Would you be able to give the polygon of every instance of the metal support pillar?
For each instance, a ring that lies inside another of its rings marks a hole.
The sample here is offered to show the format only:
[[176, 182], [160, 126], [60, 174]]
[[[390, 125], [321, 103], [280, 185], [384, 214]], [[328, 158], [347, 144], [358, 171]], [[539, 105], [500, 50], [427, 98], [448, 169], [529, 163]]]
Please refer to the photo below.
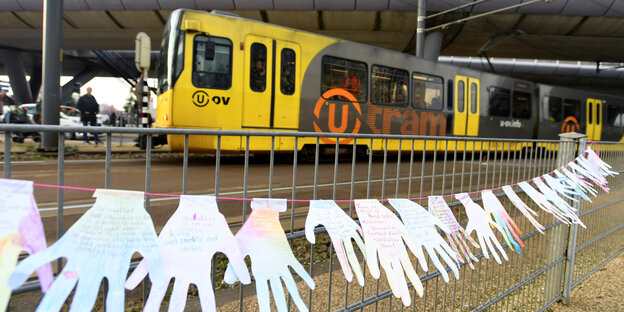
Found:
[[[59, 112], [61, 93], [60, 81], [61, 71], [62, 27], [63, 0], [45, 0], [44, 6], [43, 45], [43, 86], [42, 109], [42, 123], [46, 125], [59, 125]], [[58, 147], [58, 133], [54, 132], [44, 132], [42, 138], [40, 150], [56, 150]]]
[[417, 19], [416, 40], [415, 39], [416, 45], [415, 49], [417, 57], [424, 57], [424, 45], [425, 41], [424, 38], [425, 30], [426, 8], [426, 0], [418, 0], [418, 7], [417, 11], [418, 15]]
[[443, 34], [440, 32], [435, 32], [428, 34], [425, 38], [424, 53], [423, 57], [428, 60], [435, 62], [437, 62], [439, 56], [443, 38]]
[[30, 72], [29, 87], [30, 85], [31, 96], [34, 102], [40, 101], [39, 97], [39, 93], [41, 88], [42, 80], [42, 69], [40, 65], [33, 65]]
[[0, 50], [4, 67], [9, 78], [11, 87], [13, 91], [15, 104], [32, 103], [33, 101], [30, 90], [30, 87], [27, 81], [21, 53], [13, 50]]

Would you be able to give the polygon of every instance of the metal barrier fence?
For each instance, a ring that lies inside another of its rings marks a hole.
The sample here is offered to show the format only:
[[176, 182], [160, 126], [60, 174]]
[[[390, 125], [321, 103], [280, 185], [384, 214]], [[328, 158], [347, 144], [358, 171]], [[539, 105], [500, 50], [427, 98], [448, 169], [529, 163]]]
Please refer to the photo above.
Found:
[[[386, 135], [360, 135], [281, 132], [156, 129], [97, 127], [88, 130], [104, 134], [106, 148], [103, 163], [103, 183], [94, 180], [91, 185], [67, 185], [85, 187], [127, 188], [128, 173], [116, 172], [112, 149], [113, 135], [133, 133], [147, 136], [148, 148], [144, 153], [144, 188], [134, 186], [129, 189], [178, 194], [210, 194], [235, 198], [268, 197], [296, 200], [323, 199], [345, 200], [338, 204], [350, 215], [356, 219], [352, 199], [412, 198], [426, 208], [428, 195], [444, 195], [483, 190], [524, 181], [549, 172], [573, 159], [585, 146], [586, 140], [545, 141]], [[454, 311], [512, 310], [543, 311], [559, 300], [568, 301], [571, 289], [624, 251], [624, 222], [622, 177], [609, 178], [610, 193], [602, 193], [591, 202], [582, 201], [578, 207], [581, 220], [587, 225], [586, 229], [564, 225], [542, 211], [537, 220], [546, 227], [545, 235], [539, 234], [503, 195], [498, 197], [520, 228], [525, 246], [519, 255], [506, 248], [509, 260], [499, 264], [478, 254], [474, 270], [464, 264], [460, 269], [460, 277], [445, 283], [429, 260], [429, 272], [421, 271], [414, 256], [412, 261], [424, 286], [424, 296], [420, 298], [412, 288], [412, 305], [408, 308], [392, 295], [384, 275], [378, 281], [371, 277], [361, 256], [356, 250], [366, 277], [363, 288], [356, 283], [346, 283], [325, 230], [321, 227], [316, 229], [318, 243], [311, 245], [305, 240], [303, 228], [307, 210], [307, 203], [291, 201], [287, 212], [279, 216], [295, 255], [308, 269], [316, 284], [316, 290], [309, 290], [301, 280], [296, 278], [301, 296], [311, 311], [401, 310]], [[213, 262], [213, 282], [219, 311], [254, 311], [258, 309], [253, 285], [227, 286], [221, 281], [225, 267], [225, 257], [218, 254]], [[160, 159], [153, 156], [149, 137], [159, 134], [183, 134], [186, 143], [184, 152], [173, 157], [177, 166], [166, 173], [158, 173]], [[10, 132], [23, 131], [80, 132], [85, 128], [48, 126], [0, 125], [0, 131], [4, 131], [4, 178], [12, 178], [12, 168], [19, 168], [19, 162], [12, 162], [9, 154], [13, 146]], [[48, 244], [54, 243], [75, 219], [63, 214], [73, 208], [87, 208], [89, 204], [68, 206], [63, 188], [56, 191], [56, 205], [40, 206], [43, 211], [55, 210], [56, 224], [56, 235], [48, 233]], [[219, 200], [219, 206], [235, 234], [250, 212], [249, 201]], [[177, 205], [177, 201], [146, 195], [146, 207], [159, 231]], [[283, 137], [294, 138], [294, 146], [306, 137], [315, 140], [313, 160], [302, 161], [297, 148], [285, 155], [275, 153], [275, 144]], [[189, 135], [215, 135], [218, 148], [213, 156], [198, 158], [188, 152]], [[601, 158], [619, 172], [624, 172], [624, 145], [618, 143], [596, 142]], [[72, 172], [72, 162], [65, 160], [65, 137], [59, 134], [59, 146], [56, 159], [56, 185], [66, 185], [65, 175]], [[240, 136], [242, 150], [239, 156], [222, 155], [220, 148], [222, 137]], [[249, 148], [250, 137], [270, 137], [269, 155], [254, 157]], [[446, 198], [460, 224], [465, 227], [467, 220], [463, 207], [453, 198]], [[321, 138], [354, 138], [348, 145], [321, 145]], [[357, 153], [357, 145], [375, 143], [381, 149], [373, 153]], [[141, 294], [127, 292], [127, 305], [141, 305]], [[163, 181], [173, 179], [172, 174], [180, 179], [179, 188], [165, 189]], [[13, 294], [39, 289], [35, 281], [30, 281]], [[423, 144], [423, 150], [434, 148], [438, 153], [422, 153], [412, 147]], [[522, 193], [516, 192], [531, 207], [531, 200]], [[400, 146], [398, 151], [388, 151], [388, 145]], [[37, 190], [35, 196], [54, 196]], [[296, 309], [289, 297], [289, 311]], [[197, 301], [196, 296], [190, 295], [189, 302]], [[144, 285], [143, 299], [148, 290]], [[348, 153], [339, 156], [340, 149]]]

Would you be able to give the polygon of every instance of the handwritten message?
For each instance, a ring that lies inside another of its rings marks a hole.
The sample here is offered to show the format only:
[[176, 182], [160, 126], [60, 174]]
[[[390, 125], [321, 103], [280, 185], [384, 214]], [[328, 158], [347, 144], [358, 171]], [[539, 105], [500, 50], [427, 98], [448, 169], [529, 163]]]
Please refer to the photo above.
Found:
[[[326, 229], [329, 235], [344, 274], [348, 282], [352, 281], [354, 272], [360, 285], [364, 286], [364, 280], [361, 268], [358, 260], [353, 248], [351, 240], [355, 241], [361, 250], [365, 255], [365, 247], [361, 236], [363, 232], [359, 225], [340, 208], [334, 201], [328, 200], [314, 200], [310, 202], [310, 208], [306, 219], [305, 230], [306, 237], [310, 243], [315, 244], [314, 228], [318, 225], [323, 225]], [[351, 269], [353, 267], [353, 274]]]
[[418, 247], [396, 215], [386, 208], [377, 200], [355, 200], [355, 206], [364, 234], [367, 263], [372, 276], [376, 279], [380, 278], [379, 263], [385, 272], [391, 289], [394, 295], [402, 300], [403, 304], [408, 307], [411, 303], [411, 299], [405, 279], [403, 269], [421, 297], [423, 293], [423, 287], [412, 265], [403, 241], [418, 258], [422, 268], [427, 272], [427, 266], [422, 249]]
[[38, 309], [45, 311], [52, 310], [59, 310], [79, 279], [80, 280], [71, 307], [79, 311], [90, 310], [94, 304], [102, 279], [107, 277], [109, 288], [106, 303], [109, 310], [124, 310], [124, 281], [128, 271], [132, 254], [137, 251], [145, 258], [150, 268], [150, 279], [155, 283], [161, 283], [164, 278], [162, 258], [158, 247], [156, 234], [150, 217], [143, 207], [144, 197], [142, 192], [107, 190], [97, 189], [94, 194], [96, 201], [93, 207], [89, 210], [54, 244], [47, 249], [29, 257], [20, 263], [8, 281], [12, 288], [18, 288], [37, 267], [61, 257], [67, 258], [67, 263], [40, 304]]

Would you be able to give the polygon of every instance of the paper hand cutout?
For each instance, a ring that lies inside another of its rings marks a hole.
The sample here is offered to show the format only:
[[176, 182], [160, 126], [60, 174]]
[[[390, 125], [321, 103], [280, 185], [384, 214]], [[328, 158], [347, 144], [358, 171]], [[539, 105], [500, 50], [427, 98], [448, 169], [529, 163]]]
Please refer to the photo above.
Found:
[[[11, 290], [8, 284], [8, 280], [17, 263], [20, 252], [24, 250], [30, 254], [36, 254], [47, 247], [42, 223], [33, 194], [33, 182], [5, 179], [0, 179], [0, 311], [5, 311], [11, 294]], [[51, 265], [46, 264], [37, 269], [42, 292], [46, 293], [53, 280]]]
[[474, 247], [479, 248], [479, 246], [464, 228], [458, 223], [449, 207], [442, 196], [429, 196], [428, 199], [429, 206], [428, 208], [430, 213], [440, 220], [450, 231], [447, 235], [450, 245], [455, 254], [457, 259], [461, 262], [465, 262], [467, 261], [471, 268], [475, 269], [472, 261], [478, 262], [478, 259], [473, 254], [466, 241], [467, 239]]
[[587, 227], [583, 223], [578, 217], [576, 213], [577, 209], [571, 206], [564, 200], [559, 197], [556, 192], [551, 189], [538, 177], [532, 180], [547, 200], [548, 200], [553, 204], [552, 206], [559, 214], [564, 216], [571, 220], [572, 223], [579, 224], [585, 228]]
[[364, 234], [367, 263], [372, 276], [377, 280], [380, 276], [379, 263], [384, 270], [391, 289], [394, 295], [402, 300], [403, 304], [408, 307], [411, 303], [411, 299], [403, 271], [405, 272], [420, 296], [423, 296], [423, 287], [405, 248], [404, 242], [412, 252], [416, 255], [423, 270], [427, 272], [427, 264], [423, 252], [412, 239], [404, 226], [395, 214], [381, 204], [378, 200], [371, 199], [369, 200], [355, 200], [355, 206]]
[[[361, 268], [358, 260], [353, 248], [351, 240], [355, 241], [365, 256], [365, 249], [364, 244], [360, 235], [363, 235], [361, 227], [338, 206], [334, 201], [328, 200], [311, 200], [310, 206], [305, 225], [305, 232], [307, 240], [314, 245], [315, 241], [314, 228], [318, 225], [323, 225], [326, 229], [329, 235], [342, 269], [347, 281], [352, 282], [354, 272], [359, 283], [362, 287], [364, 284], [364, 280]], [[352, 274], [351, 267], [354, 269]]]
[[[254, 199], [251, 204], [252, 212], [235, 237], [243, 256], [249, 255], [251, 259], [251, 269], [255, 280], [259, 311], [264, 312], [270, 311], [270, 300], [267, 282], [271, 285], [276, 305], [280, 312], [287, 310], [286, 299], [282, 286], [281, 278], [300, 312], [309, 310], [299, 295], [297, 286], [288, 267], [290, 266], [308, 285], [313, 290], [316, 284], [302, 266], [293, 255], [279, 220], [279, 212], [286, 211], [286, 199]], [[230, 262], [224, 276], [224, 280], [232, 285], [239, 277]]]
[[150, 268], [150, 279], [156, 284], [163, 284], [163, 263], [158, 247], [156, 234], [150, 217], [144, 208], [144, 194], [139, 192], [97, 189], [93, 196], [97, 198], [94, 206], [90, 209], [55, 243], [47, 249], [27, 258], [19, 264], [9, 280], [9, 285], [14, 289], [20, 286], [37, 267], [61, 257], [67, 258], [67, 263], [39, 304], [37, 311], [58, 311], [79, 280], [72, 302], [71, 311], [90, 311], [97, 297], [102, 279], [107, 278], [109, 288], [106, 303], [108, 309], [121, 312], [124, 308], [124, 283], [129, 267], [132, 254], [137, 251], [145, 258]]
[[503, 206], [491, 190], [487, 190], [481, 192], [482, 196], [483, 206], [486, 212], [491, 214], [504, 231], [503, 236], [505, 240], [512, 250], [515, 250], [519, 255], [521, 252], [520, 247], [525, 247], [519, 236], [523, 234], [522, 233], [514, 221], [507, 213]]
[[552, 206], [544, 196], [544, 195], [539, 192], [532, 187], [528, 182], [524, 181], [517, 184], [536, 204], [539, 208], [549, 213], [550, 213], [563, 223], [566, 224], [571, 224], [568, 220], [552, 207]]
[[492, 220], [486, 211], [481, 208], [478, 204], [474, 203], [467, 193], [461, 193], [456, 195], [456, 198], [464, 205], [469, 222], [466, 227], [466, 232], [470, 233], [474, 230], [476, 233], [485, 258], [489, 258], [488, 248], [499, 265], [501, 261], [492, 244], [492, 241], [505, 260], [508, 260], [508, 257], [500, 244], [490, 226], [496, 228], [504, 237], [505, 234], [501, 226], [494, 222]]
[[540, 177], [545, 181], [549, 188], [550, 188], [566, 198], [575, 202], [579, 202], [580, 201], [572, 196], [584, 196], [586, 197], [584, 193], [580, 191], [577, 191], [577, 189], [567, 182], [569, 179], [564, 177], [556, 178], [553, 177], [548, 174], [546, 174]]
[[398, 211], [404, 224], [412, 238], [419, 248], [424, 247], [432, 261], [444, 279], [448, 284], [449, 278], [446, 269], [439, 259], [436, 253], [441, 257], [454, 273], [456, 280], [459, 276], [457, 263], [454, 252], [445, 240], [440, 235], [434, 226], [437, 226], [447, 234], [450, 234], [450, 229], [439, 220], [421, 206], [416, 203], [406, 199], [389, 199], [389, 203]]
[[507, 185], [502, 187], [503, 190], [507, 196], [509, 198], [516, 208], [520, 210], [523, 215], [527, 218], [540, 233], [544, 234], [545, 227], [538, 222], [533, 216], [539, 216], [536, 212], [527, 206], [517, 195], [514, 191], [511, 186]]
[[[168, 288], [171, 278], [176, 278], [169, 304], [169, 311], [183, 311], [186, 304], [187, 295], [189, 284], [193, 282], [197, 287], [202, 311], [216, 311], [214, 293], [212, 288], [210, 264], [215, 253], [222, 252], [228, 257], [237, 274], [245, 284], [250, 284], [250, 278], [247, 268], [234, 237], [224, 216], [219, 212], [215, 198], [211, 196], [194, 196], [182, 195], [177, 209], [161, 230], [158, 241], [164, 260], [165, 279], [159, 284], [153, 283], [143, 311], [159, 311], [161, 303]], [[143, 280], [150, 270], [144, 258], [126, 281], [126, 289], [133, 289]]]

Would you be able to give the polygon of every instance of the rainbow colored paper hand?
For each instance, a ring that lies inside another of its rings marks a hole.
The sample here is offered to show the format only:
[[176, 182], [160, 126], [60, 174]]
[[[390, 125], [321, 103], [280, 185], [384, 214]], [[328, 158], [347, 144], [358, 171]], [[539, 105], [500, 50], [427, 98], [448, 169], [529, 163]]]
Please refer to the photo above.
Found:
[[475, 203], [472, 200], [467, 193], [461, 193], [456, 195], [456, 198], [464, 205], [469, 222], [466, 227], [466, 232], [470, 233], [474, 230], [476, 233], [485, 258], [489, 259], [488, 247], [493, 256], [500, 265], [501, 261], [492, 244], [492, 241], [506, 261], [508, 258], [506, 254], [491, 228], [492, 227], [496, 228], [504, 237], [505, 234], [501, 226], [492, 220], [488, 213]]
[[[250, 278], [247, 268], [234, 237], [224, 216], [219, 212], [215, 198], [211, 196], [193, 196], [181, 195], [178, 208], [163, 228], [158, 238], [158, 242], [164, 258], [165, 279], [159, 284], [153, 283], [143, 311], [159, 311], [171, 278], [176, 278], [169, 304], [169, 311], [183, 311], [185, 306], [189, 284], [193, 282], [197, 287], [202, 311], [216, 311], [215, 299], [211, 281], [211, 269], [210, 264], [215, 253], [222, 252], [228, 257], [237, 274], [245, 284], [250, 284]], [[126, 289], [133, 289], [143, 280], [150, 270], [144, 258], [126, 281]]]
[[502, 187], [504, 192], [518, 210], [520, 210], [523, 215], [529, 220], [540, 233], [544, 234], [545, 227], [538, 222], [534, 217], [539, 215], [535, 211], [528, 207], [517, 195], [514, 191], [512, 187], [508, 185]]
[[524, 247], [524, 244], [518, 235], [522, 235], [521, 231], [512, 218], [511, 218], [495, 195], [491, 190], [481, 191], [484, 210], [489, 213], [504, 231], [503, 236], [508, 245], [519, 254], [521, 253], [520, 247]]
[[[366, 255], [364, 244], [360, 235], [363, 235], [361, 227], [350, 217], [332, 200], [312, 200], [306, 220], [305, 229], [306, 239], [314, 245], [315, 241], [314, 228], [318, 225], [323, 225], [326, 229], [329, 235], [342, 269], [347, 281], [352, 282], [354, 272], [359, 283], [362, 287], [364, 284], [364, 279], [360, 265], [352, 245], [351, 240], [355, 241], [364, 255]], [[353, 267], [353, 274], [350, 268]]]
[[55, 243], [47, 249], [27, 258], [19, 264], [9, 280], [9, 285], [14, 289], [20, 286], [37, 267], [62, 257], [67, 258], [67, 263], [39, 304], [37, 311], [58, 311], [76, 284], [80, 280], [74, 294], [70, 311], [88, 311], [93, 307], [103, 278], [107, 278], [109, 288], [106, 301], [107, 309], [115, 311], [124, 311], [124, 283], [133, 253], [138, 251], [146, 260], [150, 269], [150, 279], [156, 284], [163, 284], [164, 277], [162, 260], [158, 246], [156, 234], [150, 217], [144, 208], [144, 194], [139, 192], [97, 189], [93, 196], [97, 198], [93, 206]]
[[[282, 279], [296, 305], [300, 311], [309, 311], [299, 294], [297, 286], [288, 267], [290, 266], [308, 285], [313, 290], [316, 284], [294, 256], [288, 243], [284, 232], [279, 221], [279, 212], [286, 212], [286, 199], [254, 199], [251, 204], [252, 212], [235, 237], [241, 252], [243, 256], [249, 255], [251, 259], [251, 270], [255, 280], [257, 296], [260, 312], [270, 312], [270, 295], [267, 283], [270, 283], [277, 307], [280, 312], [287, 311], [286, 299], [281, 281]], [[224, 280], [230, 284], [234, 283], [239, 277], [230, 262], [224, 276]]]
[[451, 269], [457, 280], [459, 277], [458, 266], [452, 249], [444, 239], [440, 235], [434, 226], [437, 226], [449, 235], [451, 230], [439, 220], [421, 206], [416, 203], [406, 199], [389, 199], [389, 203], [398, 211], [409, 233], [419, 247], [420, 248], [424, 247], [433, 263], [444, 278], [445, 282], [449, 282], [449, 278], [446, 269], [436, 254], [440, 255]]
[[474, 247], [479, 248], [479, 246], [464, 228], [458, 223], [449, 207], [442, 196], [429, 196], [428, 199], [429, 206], [428, 208], [430, 213], [440, 220], [451, 232], [446, 234], [452, 249], [455, 253], [457, 259], [462, 262], [466, 262], [467, 261], [471, 268], [475, 269], [472, 261], [478, 262], [478, 259], [473, 254], [466, 241], [467, 239]]
[[[0, 179], [0, 311], [5, 311], [11, 292], [8, 282], [9, 278], [17, 263], [20, 252], [24, 250], [30, 254], [38, 253], [46, 248], [46, 242], [42, 223], [33, 194], [33, 182], [7, 179]], [[52, 272], [50, 264], [45, 264], [37, 269], [42, 292], [46, 293], [53, 280]]]
[[408, 307], [411, 303], [411, 299], [403, 271], [405, 272], [420, 296], [423, 296], [423, 286], [410, 260], [404, 244], [416, 255], [423, 270], [427, 272], [427, 263], [422, 250], [416, 244], [397, 216], [375, 199], [355, 200], [355, 206], [364, 234], [367, 264], [373, 277], [378, 280], [380, 276], [379, 263], [384, 270], [391, 289], [394, 295], [402, 300], [403, 304]]

